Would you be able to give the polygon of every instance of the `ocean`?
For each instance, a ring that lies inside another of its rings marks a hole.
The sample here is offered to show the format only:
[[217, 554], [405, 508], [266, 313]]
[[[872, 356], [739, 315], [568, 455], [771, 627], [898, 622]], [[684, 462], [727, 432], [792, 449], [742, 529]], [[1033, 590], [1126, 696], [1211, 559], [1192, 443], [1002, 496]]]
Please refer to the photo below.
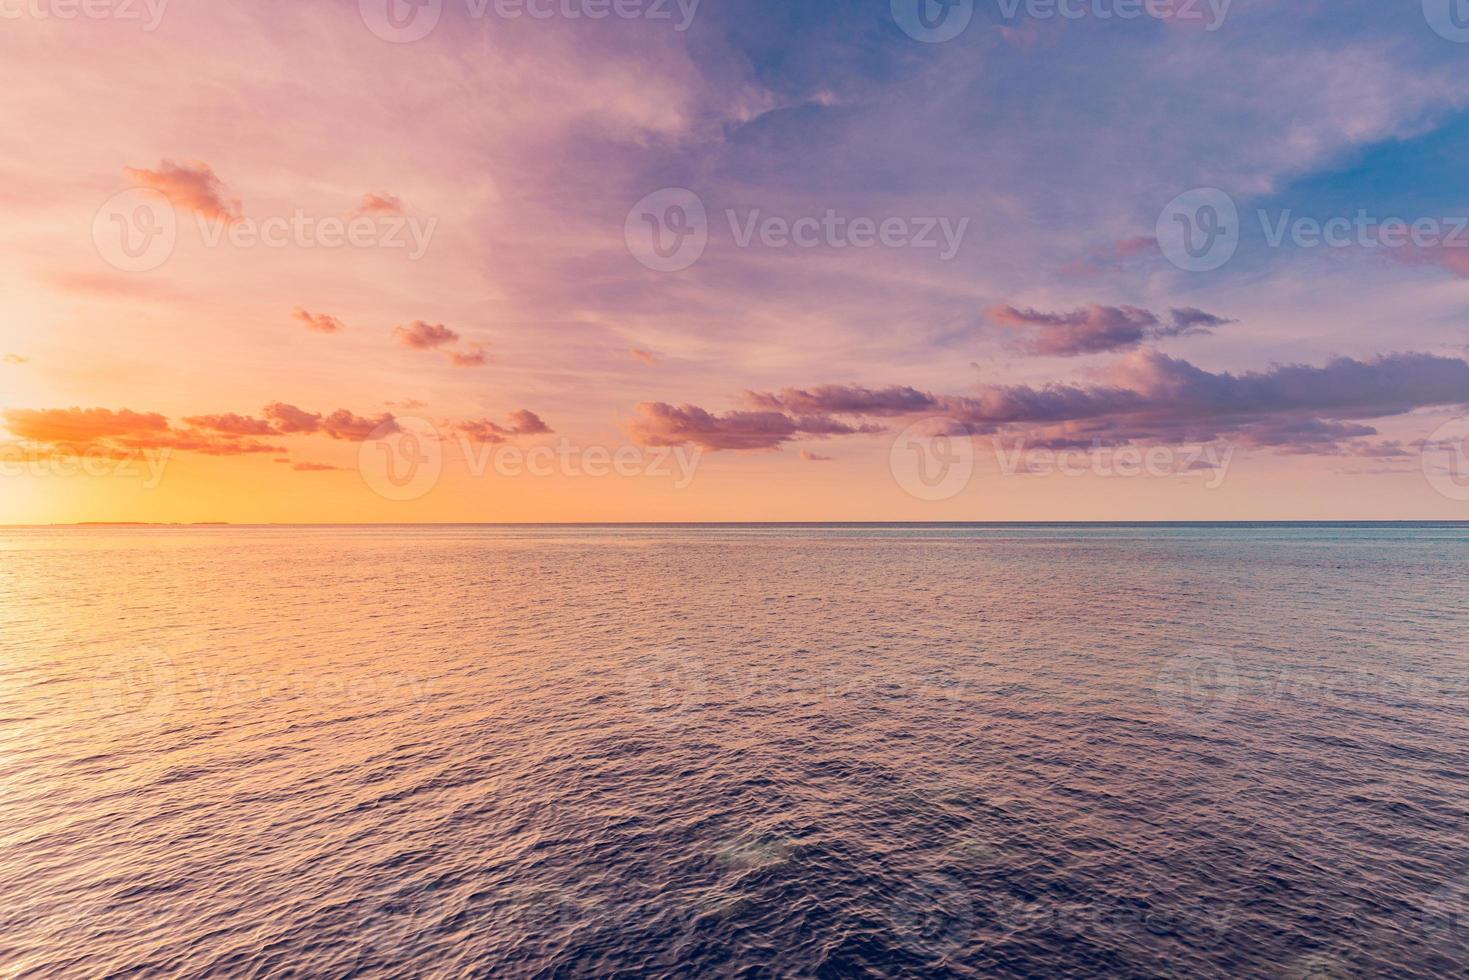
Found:
[[564, 976], [1438, 977], [1469, 974], [1468, 524], [1335, 525], [98, 527], [0, 529], [0, 929], [0, 974], [16, 977], [266, 976], [359, 977]]

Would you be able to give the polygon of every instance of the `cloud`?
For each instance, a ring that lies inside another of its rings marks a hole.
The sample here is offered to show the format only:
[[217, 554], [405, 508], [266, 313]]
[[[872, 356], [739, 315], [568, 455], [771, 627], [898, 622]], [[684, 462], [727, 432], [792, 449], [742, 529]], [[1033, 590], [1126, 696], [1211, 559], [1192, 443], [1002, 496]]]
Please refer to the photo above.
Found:
[[458, 333], [442, 324], [431, 324], [421, 320], [416, 320], [406, 326], [402, 325], [395, 327], [393, 332], [403, 346], [415, 350], [433, 350], [458, 341], [460, 337]]
[[400, 431], [392, 414], [384, 414], [374, 417], [362, 417], [346, 410], [338, 410], [326, 416], [306, 411], [292, 405], [276, 402], [265, 407], [264, 414], [273, 426], [275, 433], [283, 435], [306, 435], [323, 433], [334, 439], [362, 441], [382, 427], [383, 435]]
[[129, 437], [152, 436], [169, 431], [169, 421], [159, 413], [139, 413], [128, 410], [115, 411], [101, 408], [83, 409], [74, 407], [66, 409], [33, 410], [19, 409], [5, 411], [7, 429], [20, 438], [43, 443], [89, 443], [99, 440]]
[[800, 459], [809, 462], [821, 462], [832, 461], [833, 457], [822, 455], [803, 448], [800, 452]]
[[370, 215], [403, 214], [405, 209], [399, 196], [384, 192], [371, 192], [364, 195], [361, 202], [354, 213], [358, 215]]
[[370, 418], [358, 416], [346, 410], [338, 410], [323, 418], [322, 429], [330, 438], [341, 440], [362, 441], [380, 430], [382, 435], [394, 433], [400, 430], [395, 418], [389, 413]]
[[336, 466], [311, 462], [300, 462], [291, 464], [291, 469], [296, 472], [323, 472], [340, 470], [342, 468]]
[[268, 421], [231, 413], [217, 415], [185, 417], [185, 423], [196, 428], [214, 431], [236, 436], [259, 436], [279, 434], [278, 430]]
[[777, 394], [748, 392], [744, 396], [754, 406], [768, 410], [824, 414], [851, 414], [869, 416], [900, 416], [933, 408], [936, 403], [933, 396], [910, 387], [894, 386], [876, 390], [858, 386], [824, 385], [809, 389], [788, 388]]
[[1016, 345], [1024, 352], [1039, 356], [1075, 356], [1134, 348], [1146, 341], [1193, 334], [1209, 334], [1215, 327], [1234, 322], [1194, 308], [1176, 308], [1170, 311], [1171, 321], [1166, 323], [1156, 313], [1134, 306], [1107, 306], [1093, 304], [1067, 313], [1051, 313], [1005, 305], [993, 308], [988, 315], [993, 323], [1023, 331], [1025, 336]]
[[650, 351], [644, 349], [634, 348], [629, 350], [629, 354], [636, 360], [648, 366], [653, 366], [659, 363], [658, 357]]
[[17, 365], [29, 363], [29, 358], [17, 354], [11, 353], [3, 356], [3, 362], [9, 364], [15, 364]]
[[314, 314], [298, 306], [292, 313], [293, 318], [302, 323], [309, 330], [329, 334], [340, 332], [345, 328], [341, 320], [328, 314]]
[[402, 346], [417, 351], [443, 350], [450, 364], [456, 367], [481, 367], [488, 363], [488, 355], [481, 344], [468, 343], [460, 350], [449, 350], [445, 348], [460, 341], [460, 335], [443, 324], [432, 324], [419, 319], [409, 324], [396, 327], [393, 332]]
[[501, 443], [512, 437], [550, 434], [554, 431], [535, 413], [521, 408], [508, 414], [509, 426], [503, 426], [488, 419], [464, 420], [452, 424], [452, 428], [478, 442], [491, 443]]
[[1024, 439], [1036, 446], [1175, 444], [1232, 439], [1243, 445], [1289, 453], [1395, 456], [1395, 444], [1368, 442], [1379, 432], [1362, 420], [1388, 418], [1422, 408], [1469, 405], [1469, 361], [1423, 353], [1394, 353], [1363, 360], [1339, 357], [1322, 366], [1287, 364], [1256, 372], [1213, 373], [1155, 351], [1143, 349], [1113, 364], [1093, 384], [989, 385], [964, 395], [938, 395], [903, 386], [878, 389], [833, 384], [772, 394], [747, 393], [745, 398], [767, 410], [716, 416], [697, 406], [644, 403], [632, 425], [633, 436], [646, 445], [696, 444], [707, 449], [771, 449], [804, 435], [828, 436], [876, 431], [861, 418], [904, 415], [946, 421], [950, 427], [976, 435]]
[[729, 450], [770, 450], [801, 436], [821, 438], [833, 436], [878, 431], [876, 426], [856, 425], [822, 415], [791, 416], [779, 411], [738, 411], [716, 416], [701, 408], [687, 404], [675, 407], [666, 403], [655, 402], [638, 405], [639, 415], [628, 425], [635, 442], [645, 446], [676, 446], [690, 443], [710, 451]]
[[446, 352], [451, 364], [457, 367], [477, 367], [484, 366], [488, 359], [484, 349], [481, 345], [473, 344], [463, 351], [452, 351]]
[[14, 409], [5, 412], [6, 429], [21, 439], [48, 447], [67, 447], [74, 450], [100, 450], [117, 453], [143, 449], [172, 449], [212, 455], [231, 455], [280, 451], [273, 447], [236, 434], [174, 429], [162, 414], [98, 408], [85, 409], [74, 407], [63, 409]]
[[716, 416], [699, 407], [687, 405], [676, 407], [665, 403], [655, 402], [638, 405], [639, 416], [630, 423], [630, 431], [635, 441], [644, 446], [675, 446], [691, 443], [707, 450], [735, 450], [772, 449], [796, 437], [798, 430], [794, 421], [781, 412], [732, 412], [722, 416]]
[[1171, 308], [1170, 313], [1172, 320], [1171, 326], [1164, 328], [1167, 332], [1158, 336], [1175, 336], [1193, 334], [1207, 334], [1219, 327], [1231, 324], [1237, 321], [1217, 316], [1192, 307]]
[[164, 159], [157, 170], [125, 168], [124, 173], [137, 184], [159, 191], [175, 206], [211, 219], [234, 221], [242, 216], [240, 200], [226, 199], [222, 183], [208, 165], [194, 160], [180, 164]]
[[265, 415], [273, 424], [276, 431], [283, 434], [311, 434], [321, 431], [321, 415], [317, 413], [310, 413], [288, 404], [276, 402], [266, 406], [264, 410]]

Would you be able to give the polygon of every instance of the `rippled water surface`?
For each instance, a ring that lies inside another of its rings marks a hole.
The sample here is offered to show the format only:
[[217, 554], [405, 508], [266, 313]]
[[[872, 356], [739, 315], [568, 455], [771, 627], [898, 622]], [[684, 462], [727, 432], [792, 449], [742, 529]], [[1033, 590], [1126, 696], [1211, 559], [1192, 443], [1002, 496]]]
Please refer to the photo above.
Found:
[[0, 968], [5, 976], [963, 976], [1452, 976], [1469, 972], [1468, 528], [1422, 526], [1294, 527], [132, 528], [0, 529]]

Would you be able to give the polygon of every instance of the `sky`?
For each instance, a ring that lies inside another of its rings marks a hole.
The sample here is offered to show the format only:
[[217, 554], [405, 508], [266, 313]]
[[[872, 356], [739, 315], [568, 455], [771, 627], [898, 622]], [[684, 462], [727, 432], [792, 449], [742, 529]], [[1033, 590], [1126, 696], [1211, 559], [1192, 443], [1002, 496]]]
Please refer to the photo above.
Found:
[[1469, 5], [1460, 0], [432, 0], [257, 0], [0, 0], [0, 119], [0, 250], [0, 523], [657, 521], [1469, 519], [1469, 186]]

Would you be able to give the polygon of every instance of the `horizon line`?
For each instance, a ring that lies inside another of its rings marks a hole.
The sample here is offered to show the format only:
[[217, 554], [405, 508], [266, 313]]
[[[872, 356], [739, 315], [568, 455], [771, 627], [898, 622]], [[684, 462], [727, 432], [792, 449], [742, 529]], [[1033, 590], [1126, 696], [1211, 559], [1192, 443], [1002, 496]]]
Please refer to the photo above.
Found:
[[1261, 519], [1125, 520], [1012, 520], [932, 521], [896, 520], [821, 521], [778, 520], [762, 521], [652, 521], [438, 522], [245, 522], [211, 521], [184, 522], [90, 521], [29, 524], [0, 524], [0, 529], [133, 528], [367, 528], [371, 527], [422, 528], [476, 527], [493, 528], [580, 527], [918, 527], [1087, 526], [1247, 526], [1272, 525], [1321, 526], [1359, 525], [1469, 525], [1469, 518], [1316, 519], [1265, 518]]

